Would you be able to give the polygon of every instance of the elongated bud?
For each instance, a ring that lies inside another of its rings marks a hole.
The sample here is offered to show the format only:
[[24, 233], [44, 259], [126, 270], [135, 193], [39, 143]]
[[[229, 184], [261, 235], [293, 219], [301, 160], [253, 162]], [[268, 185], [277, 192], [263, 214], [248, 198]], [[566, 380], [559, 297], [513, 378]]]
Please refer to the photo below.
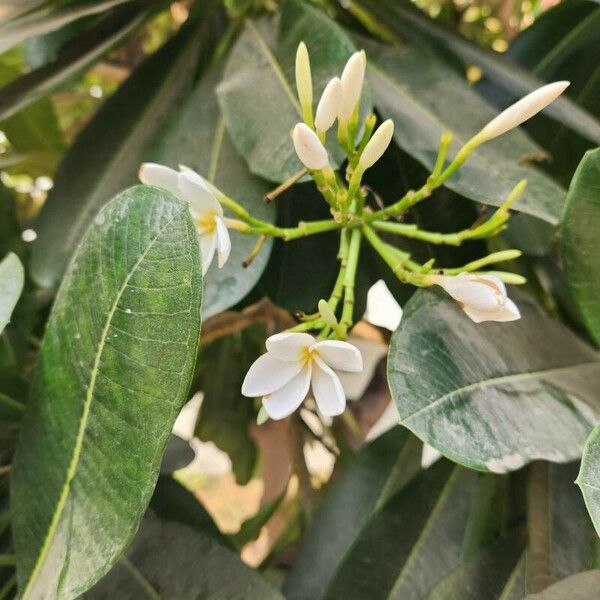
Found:
[[304, 123], [298, 123], [293, 130], [293, 141], [296, 152], [300, 160], [308, 169], [315, 170], [321, 170], [325, 168], [329, 165], [327, 152], [325, 148], [314, 131]]
[[379, 126], [365, 147], [361, 155], [359, 162], [360, 166], [364, 169], [370, 168], [383, 154], [391, 142], [394, 130], [394, 124], [392, 120], [388, 119]]
[[571, 83], [567, 81], [559, 81], [544, 86], [532, 92], [506, 109], [486, 125], [477, 136], [482, 141], [486, 141], [497, 137], [518, 126], [542, 110], [554, 101]]
[[295, 73], [297, 90], [300, 103], [305, 121], [312, 125], [312, 110], [313, 94], [310, 62], [307, 48], [304, 42], [300, 42], [297, 49], [295, 67]]
[[339, 78], [335, 77], [329, 81], [323, 92], [318, 104], [315, 117], [315, 127], [318, 132], [326, 132], [333, 124], [337, 116], [338, 111], [341, 98], [342, 90], [341, 82]]
[[363, 85], [366, 65], [366, 56], [364, 51], [357, 51], [349, 59], [346, 64], [341, 77], [342, 92], [338, 114], [338, 118], [342, 121], [348, 121], [360, 99]]
[[334, 328], [338, 326], [338, 322], [336, 317], [326, 300], [322, 299], [318, 301], [318, 308], [320, 315], [325, 323], [330, 326]]

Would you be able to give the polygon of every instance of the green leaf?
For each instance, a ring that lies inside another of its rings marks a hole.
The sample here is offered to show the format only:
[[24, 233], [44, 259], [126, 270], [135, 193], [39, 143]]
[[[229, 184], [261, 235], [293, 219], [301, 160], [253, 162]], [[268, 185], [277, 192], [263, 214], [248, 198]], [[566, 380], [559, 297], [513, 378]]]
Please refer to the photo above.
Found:
[[[199, 172], [225, 193], [236, 200], [256, 217], [272, 223], [275, 218], [275, 206], [264, 203], [264, 196], [270, 188], [267, 184], [251, 174], [243, 160], [232, 145], [217, 103], [215, 88], [220, 76], [220, 70], [215, 70], [202, 80], [169, 123], [158, 147], [148, 155], [150, 160], [177, 168], [183, 164]], [[269, 239], [258, 255], [246, 269], [241, 263], [248, 256], [256, 242], [256, 237], [245, 235], [230, 229], [232, 251], [225, 268], [219, 269], [214, 262], [204, 279], [205, 287], [203, 315], [205, 319], [237, 304], [255, 285], [266, 266], [272, 246], [272, 239]]]
[[[304, 40], [310, 53], [315, 103], [329, 79], [340, 74], [347, 59], [355, 50], [353, 43], [338, 25], [323, 13], [298, 0], [286, 0], [283, 5], [280, 22], [273, 19], [247, 20], [242, 34], [231, 52], [218, 93], [219, 100], [227, 128], [238, 151], [247, 161], [252, 172], [272, 181], [284, 181], [303, 168], [295, 153], [290, 134], [295, 124], [301, 120], [301, 110], [297, 99], [294, 75], [294, 62], [298, 43]], [[365, 93], [363, 100], [363, 110], [370, 110], [370, 97]], [[332, 157], [338, 160], [342, 159], [338, 151]]]
[[260, 534], [262, 529], [278, 509], [286, 495], [286, 489], [277, 496], [262, 506], [258, 512], [254, 516], [247, 519], [241, 524], [239, 531], [231, 536], [233, 542], [237, 548], [242, 549], [248, 543], [257, 539]]
[[564, 600], [567, 598], [570, 600], [592, 600], [597, 597], [600, 584], [600, 569], [595, 569], [570, 576], [559, 582], [536, 594], [527, 595], [525, 600]]
[[45, 287], [54, 287], [60, 279], [69, 258], [86, 228], [100, 208], [118, 191], [136, 182], [139, 165], [146, 160], [156, 137], [164, 134], [163, 127], [174, 105], [191, 87], [199, 62], [206, 59], [213, 50], [212, 36], [220, 32], [221, 9], [215, 5], [216, 0], [204, 0], [203, 4], [206, 9], [200, 22], [192, 17], [175, 36], [155, 54], [148, 58], [102, 107], [69, 149], [60, 167], [37, 224], [38, 238], [32, 254], [32, 275], [38, 284]]
[[567, 462], [580, 456], [584, 441], [597, 419], [599, 407], [600, 356], [563, 325], [547, 317], [529, 301], [518, 299], [523, 319], [510, 323], [473, 323], [454, 301], [441, 292], [420, 291], [406, 304], [401, 325], [392, 337], [388, 361], [388, 381], [403, 424], [446, 456], [470, 468], [500, 473], [515, 470], [534, 459], [544, 459], [554, 462]]
[[94, 0], [87, 2], [80, 2], [74, 1], [65, 3], [61, 6], [53, 6], [46, 3], [42, 6], [5, 22], [0, 27], [0, 53], [31, 37], [39, 35], [53, 31], [78, 19], [103, 12], [132, 0]]
[[597, 233], [600, 226], [600, 196], [598, 192], [600, 185], [600, 148], [586, 153], [574, 176], [569, 189], [565, 210], [560, 229], [560, 245], [563, 268], [571, 294], [583, 321], [596, 344], [600, 346], [600, 248], [597, 242]]
[[151, 495], [174, 420], [186, 398], [193, 373], [200, 331], [201, 265], [197, 235], [187, 206], [159, 188], [139, 186], [124, 191], [100, 212], [85, 235], [63, 281], [46, 329], [32, 392], [11, 473], [13, 529], [21, 597], [73, 597], [89, 588], [113, 565], [132, 538]]
[[[395, 123], [395, 139], [399, 146], [431, 170], [435, 165], [440, 136], [444, 130], [453, 131], [454, 138], [454, 152], [497, 114], [461, 79], [430, 54], [407, 47], [388, 47], [365, 41], [363, 45], [368, 55], [368, 76], [373, 90], [375, 105], [385, 118], [392, 118]], [[522, 179], [528, 179], [527, 191], [513, 208], [552, 223], [557, 223], [561, 213], [565, 193], [562, 188], [536, 169], [523, 163], [524, 157], [538, 153], [540, 149], [520, 130], [514, 130], [508, 134], [479, 147], [455, 175], [444, 184], [454, 191], [473, 200], [496, 206], [502, 204], [514, 186]]]
[[242, 563], [238, 556], [205, 533], [177, 523], [146, 519], [126, 557], [96, 586], [84, 596], [85, 600], [119, 599], [124, 600], [156, 599], [191, 600], [198, 597], [204, 600], [243, 599], [248, 600], [283, 600], [281, 594], [270, 586], [254, 571]]
[[408, 483], [420, 468], [421, 445], [404, 428], [396, 427], [365, 447], [339, 476], [328, 490], [322, 503], [314, 516], [311, 526], [303, 538], [301, 552], [294, 564], [285, 586], [285, 596], [290, 600], [316, 599], [323, 597], [346, 560], [351, 555], [354, 546], [389, 498]]
[[23, 289], [24, 283], [24, 268], [16, 254], [10, 252], [0, 263], [0, 335], [10, 320], [11, 316]]
[[[505, 90], [516, 99], [547, 83], [496, 52], [484, 49], [479, 45], [464, 38], [460, 35], [441, 26], [410, 3], [397, 0], [357, 0], [356, 4], [362, 9], [371, 30], [388, 38], [390, 33], [394, 39], [407, 37], [420, 46], [436, 50], [441, 57], [456, 56], [467, 65], [474, 65], [480, 68], [485, 76]], [[600, 143], [600, 122], [567, 97], [559, 98], [545, 110], [546, 114], [559, 121], [589, 140]]]
[[174, 434], [171, 434], [163, 455], [160, 470], [161, 474], [171, 474], [180, 469], [187, 467], [195, 459], [195, 452], [189, 442]]
[[582, 492], [587, 509], [598, 534], [600, 537], [600, 426], [596, 426], [585, 443], [579, 474], [576, 482]]
[[0, 120], [9, 117], [39, 98], [50, 93], [66, 81], [92, 64], [111, 49], [120, 43], [145, 20], [148, 12], [135, 8], [126, 7], [103, 20], [96, 26], [82, 32], [80, 36], [70, 41], [54, 61], [37, 68], [9, 84], [0, 90]]

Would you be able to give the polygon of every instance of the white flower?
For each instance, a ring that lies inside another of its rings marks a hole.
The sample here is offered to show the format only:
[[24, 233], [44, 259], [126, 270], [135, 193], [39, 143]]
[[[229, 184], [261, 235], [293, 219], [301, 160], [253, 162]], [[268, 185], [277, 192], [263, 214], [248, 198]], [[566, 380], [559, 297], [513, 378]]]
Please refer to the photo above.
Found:
[[478, 135], [485, 141], [495, 138], [518, 126], [542, 110], [554, 101], [571, 83], [567, 81], [560, 81], [548, 84], [532, 92], [507, 108], [484, 127]]
[[322, 94], [317, 107], [315, 118], [315, 127], [317, 131], [323, 133], [330, 129], [336, 119], [341, 98], [342, 89], [340, 79], [336, 77], [329, 81]]
[[319, 410], [324, 416], [333, 416], [341, 414], [345, 410], [346, 397], [338, 376], [334, 370], [358, 372], [363, 368], [362, 357], [358, 349], [350, 343], [332, 340], [317, 341], [308, 333], [284, 332], [269, 337], [266, 343], [267, 352], [257, 359], [249, 369], [242, 386], [242, 393], [249, 397], [263, 397], [263, 406], [271, 419], [277, 420], [286, 417], [299, 407], [311, 388]]
[[139, 178], [142, 183], [163, 188], [187, 202], [199, 236], [202, 259], [202, 271], [204, 276], [208, 270], [216, 251], [218, 258], [218, 265], [221, 269], [228, 259], [231, 249], [231, 243], [228, 231], [223, 218], [223, 209], [218, 201], [208, 188], [203, 178], [192, 170], [177, 171], [168, 167], [153, 163], [143, 163], [139, 171]]
[[300, 160], [308, 169], [315, 170], [321, 170], [327, 167], [329, 164], [327, 151], [314, 131], [304, 123], [298, 123], [293, 130], [293, 141], [296, 152]]
[[392, 120], [388, 119], [379, 126], [365, 147], [361, 155], [359, 162], [360, 166], [365, 170], [371, 167], [383, 154], [391, 142], [394, 130], [394, 124]]
[[521, 315], [513, 301], [508, 298], [504, 284], [498, 277], [491, 275], [480, 275], [464, 272], [456, 276], [433, 276], [434, 282], [439, 285], [453, 298], [460, 303], [463, 310], [474, 322], [478, 323], [486, 321], [511, 321], [519, 319]]
[[338, 118], [342, 121], [348, 121], [360, 99], [363, 85], [366, 66], [366, 56], [364, 51], [357, 51], [350, 57], [345, 66], [341, 78], [342, 93], [338, 113]]
[[300, 42], [297, 49], [295, 64], [295, 72], [296, 84], [301, 107], [304, 109], [310, 109], [312, 106], [313, 96], [311, 70], [309, 57], [307, 48], [304, 42]]

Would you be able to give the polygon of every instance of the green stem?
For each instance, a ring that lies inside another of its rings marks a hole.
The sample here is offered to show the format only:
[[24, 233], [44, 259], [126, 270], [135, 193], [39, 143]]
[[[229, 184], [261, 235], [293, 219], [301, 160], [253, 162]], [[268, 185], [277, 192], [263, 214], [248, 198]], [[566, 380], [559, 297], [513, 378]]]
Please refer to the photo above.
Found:
[[346, 268], [343, 281], [344, 297], [344, 302], [340, 324], [341, 330], [345, 337], [353, 322], [353, 314], [355, 297], [354, 293], [356, 274], [362, 238], [361, 229], [353, 229], [350, 238]]
[[496, 252], [466, 264], [460, 267], [441, 269], [445, 275], [456, 275], [465, 272], [469, 272], [476, 271], [488, 265], [515, 259], [522, 255], [521, 251], [517, 250], [506, 250], [502, 251]]

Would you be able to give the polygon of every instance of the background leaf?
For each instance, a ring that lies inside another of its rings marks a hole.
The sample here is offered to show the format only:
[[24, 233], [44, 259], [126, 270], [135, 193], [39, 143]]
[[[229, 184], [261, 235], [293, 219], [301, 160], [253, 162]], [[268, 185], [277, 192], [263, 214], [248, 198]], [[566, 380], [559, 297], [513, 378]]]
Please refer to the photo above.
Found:
[[15, 253], [9, 253], [0, 263], [0, 335], [9, 322], [13, 311], [20, 296], [24, 285], [24, 271], [23, 266]]
[[596, 569], [570, 576], [539, 593], [526, 596], [526, 600], [563, 600], [568, 597], [571, 600], [593, 600], [597, 595], [600, 584], [600, 570]]
[[33, 392], [23, 424], [11, 475], [13, 527], [21, 596], [27, 598], [53, 595], [72, 598], [92, 585], [112, 566], [132, 537], [149, 500], [173, 422], [187, 395], [194, 367], [200, 330], [201, 270], [197, 235], [187, 206], [159, 188], [140, 186], [125, 191], [99, 213], [88, 231], [63, 281], [44, 336]]
[[600, 346], [600, 249], [597, 242], [597, 233], [600, 227], [600, 153], [600, 148], [586, 153], [574, 176], [568, 193], [564, 216], [561, 223], [560, 238], [562, 265], [569, 289], [581, 317], [596, 344]]
[[405, 307], [402, 322], [392, 338], [388, 360], [388, 381], [403, 424], [425, 441], [450, 458], [468, 467], [500, 473], [517, 469], [533, 459], [545, 459], [555, 462], [567, 462], [580, 456], [584, 441], [597, 419], [600, 356], [559, 323], [551, 320], [527, 300], [518, 300], [523, 319], [512, 323], [473, 323], [454, 301], [441, 293], [421, 291], [414, 295]]
[[580, 471], [576, 482], [581, 489], [590, 516], [598, 534], [600, 537], [600, 426], [597, 426], [592, 432], [586, 442], [582, 457]]

